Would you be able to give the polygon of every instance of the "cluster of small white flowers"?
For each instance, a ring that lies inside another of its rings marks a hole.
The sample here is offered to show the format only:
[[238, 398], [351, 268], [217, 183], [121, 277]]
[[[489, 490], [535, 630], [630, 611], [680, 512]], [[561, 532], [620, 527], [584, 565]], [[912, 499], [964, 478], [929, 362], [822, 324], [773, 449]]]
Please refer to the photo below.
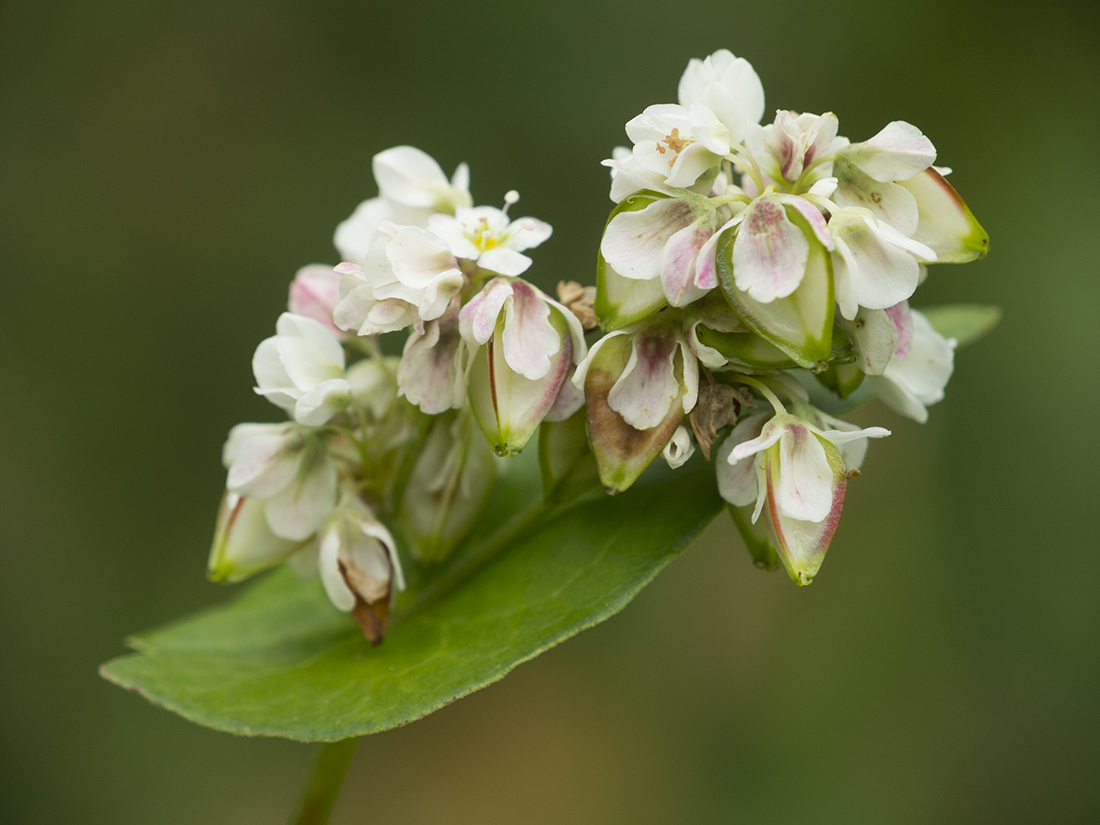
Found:
[[[284, 560], [318, 573], [334, 606], [352, 613], [372, 642], [384, 636], [393, 595], [404, 586], [402, 564], [441, 562], [468, 531], [494, 485], [499, 459], [520, 452], [543, 422], [583, 421], [602, 485], [612, 494], [626, 491], [659, 454], [675, 470], [699, 451], [716, 465], [719, 489], [755, 557], [766, 566], [782, 562], [796, 583], [812, 581], [837, 527], [848, 483], [863, 461], [867, 439], [890, 434], [880, 426], [862, 429], [833, 417], [844, 405], [874, 394], [903, 414], [922, 422], [952, 373], [954, 344], [907, 304], [931, 263], [965, 262], [985, 254], [987, 237], [937, 166], [932, 142], [907, 122], [894, 122], [860, 144], [839, 136], [837, 116], [780, 111], [766, 126], [761, 82], [748, 62], [723, 51], [690, 63], [679, 84], [679, 103], [651, 106], [625, 126], [633, 145], [613, 152], [611, 198], [616, 204], [602, 239], [595, 289], [559, 283], [559, 303], [522, 277], [533, 263], [526, 253], [551, 237], [551, 226], [534, 218], [508, 216], [520, 196], [507, 192], [503, 209], [473, 205], [465, 164], [449, 179], [433, 158], [411, 146], [388, 149], [373, 159], [379, 195], [361, 204], [335, 231], [341, 264], [304, 266], [290, 285], [289, 308], [252, 360], [258, 393], [287, 412], [289, 422], [235, 426], [223, 451], [228, 483], [209, 565], [213, 579], [235, 581]], [[406, 333], [402, 355], [384, 357], [377, 336]], [[588, 348], [584, 331], [598, 325], [606, 334]]]
[[[519, 195], [507, 192], [504, 209], [472, 205], [464, 164], [449, 181], [433, 158], [413, 147], [397, 147], [377, 154], [372, 165], [381, 195], [363, 203], [336, 229], [335, 244], [345, 261], [334, 267], [317, 264], [300, 269], [290, 287], [289, 310], [277, 320], [276, 335], [260, 343], [253, 360], [256, 392], [287, 412], [292, 420], [281, 424], [243, 424], [233, 428], [223, 453], [228, 483], [210, 560], [210, 577], [233, 582], [286, 559], [305, 573], [316, 569], [334, 606], [353, 613], [369, 639], [382, 639], [393, 594], [404, 586], [398, 545], [386, 523], [397, 526], [416, 562], [441, 561], [466, 532], [492, 488], [497, 456], [518, 454], [544, 419], [559, 420], [573, 416], [584, 400], [566, 381], [588, 350], [578, 315], [520, 277], [533, 263], [525, 253], [550, 237], [551, 226], [534, 218], [511, 219], [507, 213]], [[376, 336], [401, 330], [408, 333], [401, 357], [383, 357]]]
[[[865, 447], [854, 450], [849, 441], [889, 434], [883, 428], [855, 429], [809, 405], [810, 391], [836, 401], [872, 391], [902, 414], [923, 422], [929, 405], [940, 400], [953, 367], [954, 344], [907, 304], [931, 263], [964, 262], [985, 254], [988, 238], [935, 163], [936, 149], [915, 126], [896, 120], [862, 143], [839, 136], [837, 116], [778, 110], [772, 123], [760, 125], [765, 110], [763, 88], [750, 63], [723, 50], [689, 64], [679, 83], [677, 104], [652, 105], [625, 126], [633, 145], [613, 152], [611, 197], [616, 206], [602, 239], [596, 311], [607, 335], [592, 346], [573, 379], [587, 393], [589, 433], [606, 487], [624, 491], [659, 452], [676, 467], [694, 452], [691, 434], [707, 454], [727, 425], [737, 422], [718, 453], [719, 488], [732, 507], [752, 510], [733, 514], [749, 541], [777, 555], [798, 583], [810, 582], [836, 529], [848, 478], [859, 466]], [[748, 412], [759, 401], [774, 406], [774, 417]], [[624, 427], [650, 438], [624, 437]], [[754, 530], [763, 513], [765, 531]]]

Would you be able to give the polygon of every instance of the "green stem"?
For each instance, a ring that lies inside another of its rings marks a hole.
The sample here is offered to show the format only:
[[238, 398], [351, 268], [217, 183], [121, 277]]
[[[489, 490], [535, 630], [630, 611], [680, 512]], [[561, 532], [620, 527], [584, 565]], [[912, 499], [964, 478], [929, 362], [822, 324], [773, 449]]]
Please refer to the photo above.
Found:
[[353, 737], [322, 745], [309, 782], [302, 794], [296, 814], [290, 821], [290, 825], [323, 825], [327, 823], [359, 739]]

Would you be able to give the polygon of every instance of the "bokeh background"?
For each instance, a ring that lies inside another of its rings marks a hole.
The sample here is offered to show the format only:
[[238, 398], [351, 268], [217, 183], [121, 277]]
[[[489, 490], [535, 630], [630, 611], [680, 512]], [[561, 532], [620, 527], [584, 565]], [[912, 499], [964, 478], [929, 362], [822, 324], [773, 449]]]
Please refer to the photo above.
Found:
[[221, 484], [220, 445], [234, 422], [280, 417], [251, 391], [251, 352], [271, 332], [297, 266], [335, 260], [331, 231], [373, 189], [370, 156], [406, 142], [432, 152], [448, 170], [469, 161], [477, 201], [496, 205], [513, 186], [524, 195], [518, 209], [556, 226], [531, 272], [547, 286], [564, 277], [588, 282], [608, 203], [602, 158], [624, 139], [622, 124], [652, 102], [671, 102], [686, 60], [726, 46], [755, 64], [772, 108], [838, 112], [842, 133], [861, 140], [896, 118], [925, 130], [993, 241], [988, 260], [934, 271], [916, 303], [998, 302], [1006, 315], [996, 334], [960, 354], [948, 397], [923, 428], [876, 407], [861, 416], [895, 431], [873, 447], [821, 576], [809, 590], [755, 570], [724, 516], [621, 615], [520, 668], [504, 681], [412, 725], [363, 741], [335, 813], [334, 823], [1095, 822], [1100, 818], [1100, 606], [1097, 594], [1098, 307], [1100, 29], [1096, 5], [1050, 0], [1016, 16], [1008, 3], [938, 0], [918, 4], [701, 2], [417, 3], [7, 0], [0, 7], [0, 538], [0, 821], [16, 823], [270, 823], [287, 816], [315, 750], [310, 745], [233, 737], [192, 726], [97, 678], [97, 664], [123, 652], [122, 637], [230, 595], [202, 577]]

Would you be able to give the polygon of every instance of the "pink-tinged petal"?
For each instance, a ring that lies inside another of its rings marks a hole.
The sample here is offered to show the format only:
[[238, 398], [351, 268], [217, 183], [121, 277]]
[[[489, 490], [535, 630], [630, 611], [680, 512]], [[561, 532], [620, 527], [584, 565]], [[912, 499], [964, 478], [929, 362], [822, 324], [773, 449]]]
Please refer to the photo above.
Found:
[[894, 324], [897, 331], [898, 341], [897, 346], [893, 354], [900, 358], [905, 358], [909, 353], [913, 335], [913, 326], [912, 315], [906, 300], [884, 310], [887, 315]]
[[638, 430], [644, 430], [657, 426], [668, 416], [670, 409], [681, 396], [681, 386], [676, 376], [674, 361], [678, 343], [661, 328], [651, 330], [644, 330], [635, 334], [627, 364], [608, 396], [608, 403], [611, 409], [620, 414], [626, 423]]
[[586, 413], [586, 425], [590, 443], [597, 462], [601, 482], [609, 492], [616, 493], [628, 489], [643, 471], [659, 454], [683, 418], [682, 407], [677, 404], [672, 404], [667, 415], [658, 425], [646, 430], [639, 430], [627, 423], [620, 414], [609, 406], [609, 395], [622, 375], [633, 349], [631, 337], [624, 333], [607, 335], [590, 350], [588, 361], [578, 366], [577, 375], [581, 375], [583, 367]]
[[770, 483], [776, 499], [775, 505], [785, 516], [802, 521], [820, 522], [828, 515], [833, 497], [832, 492], [833, 473], [820, 440], [806, 425], [791, 422], [786, 427], [778, 446], [779, 460], [771, 465], [780, 473], [778, 479]]
[[797, 125], [805, 147], [804, 163], [810, 165], [815, 159], [828, 153], [837, 135], [838, 129], [838, 120], [834, 113], [827, 112], [819, 116], [810, 114], [802, 114], [797, 117]]
[[512, 282], [504, 278], [496, 278], [491, 281], [461, 309], [459, 317], [460, 330], [462, 337], [473, 345], [484, 345], [493, 334], [499, 317], [505, 303], [512, 295]]
[[756, 414], [745, 417], [738, 421], [720, 448], [715, 461], [719, 493], [725, 501], [738, 506], [748, 506], [754, 504], [758, 498], [759, 488], [757, 482], [757, 460], [751, 459], [730, 462], [732, 451], [740, 444], [758, 437], [768, 418], [767, 414]]
[[782, 204], [777, 198], [761, 197], [747, 209], [733, 246], [733, 273], [736, 286], [754, 300], [766, 303], [791, 295], [801, 283], [809, 256], [809, 243], [802, 231], [790, 221]]
[[450, 189], [450, 183], [437, 162], [421, 150], [408, 146], [397, 146], [375, 155], [372, 162], [374, 175], [383, 196], [406, 206], [427, 208], [436, 207], [439, 191]]
[[781, 439], [784, 429], [774, 418], [764, 424], [759, 435], [736, 445], [731, 452], [728, 460], [731, 464], [742, 461], [749, 457], [769, 448]]
[[312, 264], [298, 270], [290, 286], [288, 300], [288, 308], [290, 312], [318, 321], [334, 334], [339, 334], [340, 330], [333, 323], [333, 309], [340, 299], [340, 289], [341, 275], [332, 267], [322, 264]]
[[776, 161], [779, 174], [787, 181], [795, 182], [802, 173], [805, 156], [805, 148], [802, 143], [801, 133], [793, 113], [785, 110], [778, 110], [773, 124], [765, 129], [765, 149]]
[[779, 195], [779, 200], [787, 207], [795, 209], [807, 222], [818, 240], [826, 249], [831, 251], [834, 247], [833, 239], [828, 230], [828, 226], [823, 214], [818, 208], [804, 198], [791, 195]]
[[876, 394], [893, 409], [921, 423], [928, 419], [927, 407], [943, 399], [945, 388], [953, 371], [954, 340], [945, 338], [935, 331], [922, 313], [912, 311], [913, 334], [909, 353], [904, 357], [894, 357], [881, 377], [876, 377], [874, 384]]
[[672, 236], [692, 223], [694, 218], [691, 205], [683, 199], [666, 198], [654, 201], [640, 211], [623, 211], [613, 217], [607, 226], [601, 245], [601, 253], [609, 265], [622, 277], [638, 280], [651, 280], [660, 277], [664, 247]]
[[[697, 262], [703, 248], [712, 235], [714, 228], [713, 221], [702, 219], [694, 222], [672, 235], [665, 244], [661, 260], [661, 283], [670, 306], [682, 307], [699, 299], [709, 290], [697, 284]], [[713, 283], [712, 288], [718, 284], [714, 269], [713, 253], [710, 257], [710, 279]], [[704, 276], [706, 271], [704, 263]]]
[[989, 237], [956, 191], [939, 172], [933, 169], [929, 169], [900, 184], [915, 198], [920, 219], [912, 238], [933, 249], [940, 263], [961, 263], [985, 256], [989, 247]]
[[843, 150], [842, 156], [856, 165], [877, 182], [905, 181], [929, 168], [936, 159], [936, 151], [932, 143], [914, 126], [903, 121], [893, 121], [872, 138], [861, 143], [853, 144]]
[[512, 297], [504, 305], [503, 354], [507, 364], [511, 369], [530, 380], [542, 378], [550, 370], [552, 358], [562, 349], [562, 337], [550, 321], [550, 308], [537, 290], [522, 280], [512, 282]]
[[575, 368], [571, 368], [568, 372], [551, 407], [544, 416], [544, 421], [551, 422], [564, 422], [573, 416], [584, 404], [585, 399], [583, 389], [579, 389], [572, 380], [575, 373]]
[[515, 250], [505, 246], [499, 246], [482, 253], [478, 259], [478, 264], [482, 269], [508, 276], [518, 276], [528, 269], [532, 262], [531, 258]]
[[397, 371], [398, 392], [428, 415], [437, 415], [449, 409], [460, 407], [466, 390], [463, 359], [466, 349], [458, 330], [456, 311], [449, 322], [446, 317], [426, 323], [424, 333], [412, 333], [407, 340]]

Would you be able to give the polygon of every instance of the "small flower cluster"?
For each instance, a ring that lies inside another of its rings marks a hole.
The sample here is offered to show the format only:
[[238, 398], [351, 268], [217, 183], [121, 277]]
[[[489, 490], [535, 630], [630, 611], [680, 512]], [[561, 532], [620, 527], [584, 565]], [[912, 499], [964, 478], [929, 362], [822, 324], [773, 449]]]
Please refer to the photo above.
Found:
[[[290, 287], [288, 311], [277, 320], [276, 335], [260, 343], [252, 362], [258, 393], [286, 411], [291, 420], [280, 424], [240, 424], [231, 431], [222, 456], [229, 473], [209, 567], [213, 579], [234, 582], [286, 559], [306, 574], [316, 569], [334, 606], [352, 613], [372, 642], [383, 638], [394, 593], [404, 587], [398, 543], [420, 563], [441, 562], [469, 529], [493, 487], [498, 457], [518, 454], [543, 420], [563, 420], [578, 411], [584, 397], [567, 382], [588, 351], [579, 315], [520, 277], [533, 263], [525, 253], [551, 236], [551, 226], [534, 218], [511, 219], [507, 211], [519, 198], [509, 191], [503, 209], [472, 205], [465, 165], [449, 180], [431, 156], [411, 147], [395, 147], [376, 156], [372, 165], [381, 195], [363, 203], [336, 230], [335, 243], [344, 261], [337, 266], [311, 265], [300, 269]], [[377, 336], [408, 331], [401, 357], [384, 357]], [[583, 311], [584, 290], [570, 302]]]
[[719, 488], [751, 548], [764, 565], [780, 559], [796, 583], [808, 583], [817, 572], [839, 520], [848, 479], [858, 471], [868, 438], [889, 435], [883, 428], [858, 429], [819, 410], [873, 393], [902, 414], [923, 422], [929, 405], [940, 400], [952, 370], [954, 345], [907, 303], [932, 263], [963, 263], [986, 254], [988, 238], [935, 163], [935, 147], [916, 127], [898, 120], [859, 144], [838, 135], [837, 116], [777, 110], [773, 123], [761, 125], [765, 94], [750, 63], [723, 50], [689, 64], [679, 83], [677, 104], [652, 105], [625, 126], [633, 147], [617, 149], [611, 161], [613, 211], [602, 240], [595, 309], [606, 335], [592, 347], [573, 379], [585, 392], [589, 436], [607, 489], [625, 491], [659, 452], [675, 467], [691, 456], [696, 444], [707, 456], [731, 426], [716, 459]]
[[[469, 530], [492, 490], [503, 459], [520, 452], [543, 422], [583, 421], [601, 484], [609, 493], [625, 492], [660, 454], [674, 470], [699, 452], [716, 466], [718, 488], [758, 563], [783, 566], [799, 585], [812, 581], [837, 527], [849, 479], [858, 474], [868, 439], [890, 434], [880, 426], [862, 429], [833, 416], [873, 393], [904, 415], [923, 422], [952, 373], [954, 344], [907, 304], [931, 263], [959, 263], [984, 255], [988, 238], [946, 179], [931, 142], [914, 126], [896, 121], [860, 144], [839, 136], [837, 116], [781, 111], [765, 126], [763, 88], [748, 62], [723, 51], [690, 63], [679, 84], [679, 103], [649, 107], [625, 126], [633, 147], [617, 149], [611, 161], [613, 210], [602, 238], [595, 289], [560, 283], [556, 301], [522, 277], [533, 263], [526, 253], [551, 237], [551, 226], [532, 217], [510, 218], [518, 194], [506, 193], [503, 209], [473, 205], [465, 164], [450, 179], [430, 156], [409, 146], [390, 149], [373, 158], [379, 195], [361, 204], [335, 231], [342, 264], [303, 267], [290, 286], [289, 309], [254, 353], [256, 392], [287, 412], [289, 422], [237, 425], [222, 454], [229, 475], [210, 560], [210, 577], [233, 582], [287, 559], [302, 572], [317, 571], [334, 606], [352, 613], [371, 641], [383, 638], [394, 594], [405, 586], [401, 562], [440, 563]], [[406, 333], [401, 356], [383, 356], [379, 335]], [[584, 333], [598, 325], [606, 333], [589, 347]]]

